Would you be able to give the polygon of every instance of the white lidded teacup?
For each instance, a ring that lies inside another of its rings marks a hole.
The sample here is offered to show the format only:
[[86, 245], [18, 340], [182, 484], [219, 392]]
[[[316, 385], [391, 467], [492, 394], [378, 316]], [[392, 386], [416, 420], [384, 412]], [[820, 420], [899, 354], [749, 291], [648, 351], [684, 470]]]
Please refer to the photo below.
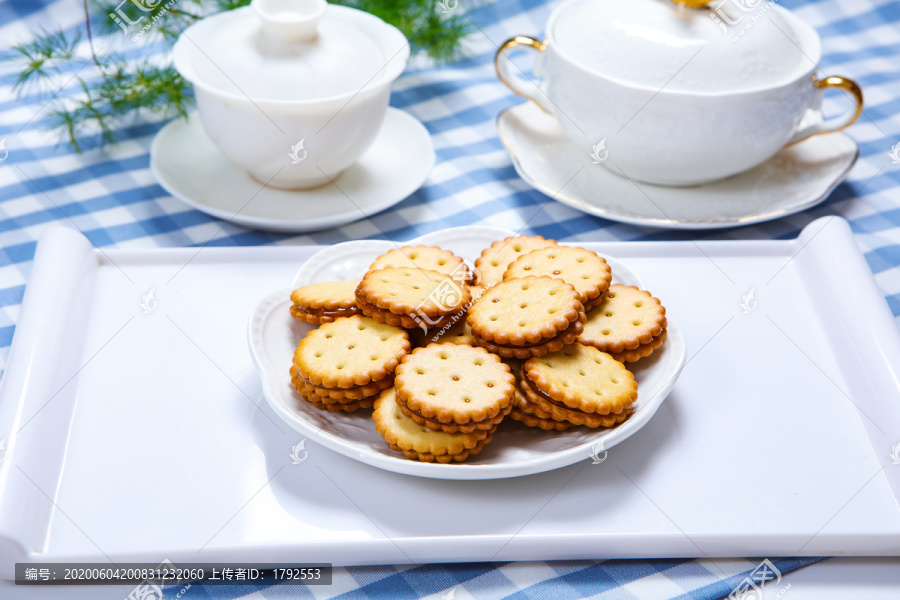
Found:
[[401, 31], [370, 14], [347, 7], [328, 5], [325, 0], [252, 0], [251, 6], [210, 16], [185, 29], [174, 46], [174, 66], [194, 87], [199, 117], [206, 133], [232, 163], [270, 186], [292, 189], [310, 188], [332, 181], [367, 150], [377, 135], [388, 107], [391, 83], [403, 72], [409, 55], [409, 45]]
[[[842, 77], [817, 77], [822, 42], [814, 29], [770, 0], [722, 0], [710, 6], [704, 0], [567, 0], [549, 18], [544, 42], [528, 36], [516, 36], [503, 43], [494, 58], [499, 78], [511, 89], [555, 116], [571, 140], [619, 175], [654, 184], [678, 186], [701, 184], [730, 176], [760, 165], [785, 146], [819, 134], [838, 131], [851, 125], [862, 113], [863, 95], [857, 83]], [[855, 105], [843, 115], [825, 120], [820, 109], [823, 93], [830, 88], [842, 88]], [[543, 78], [539, 86], [518, 76], [521, 72], [508, 55], [521, 46], [538, 52], [534, 72]]]

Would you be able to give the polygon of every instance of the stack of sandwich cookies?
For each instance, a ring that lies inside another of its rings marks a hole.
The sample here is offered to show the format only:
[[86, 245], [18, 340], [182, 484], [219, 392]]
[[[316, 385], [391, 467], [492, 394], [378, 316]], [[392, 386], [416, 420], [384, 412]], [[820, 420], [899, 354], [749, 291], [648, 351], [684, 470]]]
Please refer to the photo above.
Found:
[[605, 259], [593, 252], [582, 248], [563, 246], [554, 246], [532, 251], [522, 255], [509, 265], [503, 276], [504, 281], [532, 276], [547, 276], [564, 280], [572, 285], [579, 294], [580, 299], [586, 310], [600, 302], [610, 285], [612, 277], [611, 270]]
[[[341, 392], [345, 390], [330, 389], [326, 390], [312, 385], [300, 376], [297, 368], [293, 365], [290, 370], [291, 382], [294, 387], [301, 396], [319, 409], [328, 410], [332, 412], [342, 411], [347, 412], [352, 412], [361, 408], [371, 408], [379, 391], [379, 386], [359, 386], [367, 388], [365, 392], [360, 392], [360, 388], [352, 388], [347, 390], [347, 395], [334, 397], [336, 392]], [[389, 386], [392, 382], [387, 377]]]
[[538, 428], [548, 431], [564, 431], [572, 427], [569, 423], [561, 421], [555, 421], [548, 416], [544, 418], [536, 415], [536, 407], [528, 401], [521, 389], [520, 384], [524, 362], [515, 358], [506, 358], [502, 360], [508, 364], [516, 380], [514, 405], [509, 415], [512, 420], [518, 421], [527, 426]]
[[357, 305], [366, 316], [393, 326], [411, 329], [419, 327], [424, 323], [430, 328], [440, 328], [449, 323], [455, 318], [460, 319], [470, 303], [471, 297], [468, 286], [455, 280], [451, 275], [421, 268], [389, 267], [366, 273], [356, 290]]
[[478, 285], [485, 290], [502, 281], [508, 266], [520, 256], [542, 248], [558, 246], [555, 240], [548, 240], [540, 236], [529, 236], [521, 235], [507, 238], [501, 241], [495, 242], [488, 248], [482, 251], [481, 256], [475, 262], [476, 271], [480, 274]]
[[399, 248], [393, 249], [380, 256], [369, 266], [368, 271], [374, 271], [389, 268], [415, 268], [433, 271], [452, 276], [458, 282], [472, 283], [474, 278], [474, 272], [466, 265], [464, 260], [451, 252], [438, 247], [422, 246], [404, 246]]
[[308, 285], [293, 291], [291, 295], [292, 305], [290, 311], [292, 316], [297, 319], [312, 324], [320, 324], [332, 322], [339, 318], [352, 316], [360, 313], [356, 303], [355, 291], [360, 281], [350, 281], [330, 282]]
[[586, 316], [578, 293], [572, 285], [560, 279], [543, 276], [508, 280], [497, 284], [488, 290], [471, 306], [467, 319], [478, 345], [503, 357], [525, 359], [535, 356], [542, 356], [574, 342], [582, 332]]
[[561, 421], [555, 420], [547, 416], [543, 417], [538, 414], [542, 412], [526, 399], [522, 397], [518, 402], [509, 415], [511, 419], [518, 421], [529, 427], [539, 428], [548, 431], [565, 431], [574, 425], [566, 421]]
[[517, 359], [504, 359], [510, 366], [512, 372], [516, 378], [516, 399], [512, 410], [509, 416], [512, 420], [518, 421], [529, 427], [539, 428], [546, 431], [564, 431], [574, 426], [566, 421], [554, 420], [549, 413], [540, 410], [534, 403], [529, 401], [523, 392], [521, 383], [524, 363]]
[[305, 400], [322, 410], [347, 412], [374, 407], [373, 420], [390, 447], [408, 458], [428, 462], [457, 463], [481, 451], [505, 418], [551, 433], [582, 425], [594, 428], [617, 426], [631, 416], [638, 386], [624, 364], [654, 353], [666, 340], [665, 308], [647, 292], [611, 283], [611, 269], [603, 258], [585, 249], [562, 246], [538, 236], [514, 236], [484, 249], [474, 268], [453, 253], [431, 246], [402, 246], [377, 257], [360, 281], [319, 283], [292, 292], [291, 315], [298, 320], [320, 326], [298, 344], [290, 371], [291, 384]]
[[392, 386], [396, 367], [410, 349], [408, 334], [403, 330], [359, 315], [323, 325], [312, 331], [298, 344], [290, 372], [293, 385], [300, 395], [318, 407], [334, 411], [341, 410], [348, 411], [371, 407], [380, 392]]
[[520, 386], [527, 402], [518, 409], [541, 419], [566, 422], [572, 425], [583, 425], [593, 428], [610, 427], [626, 420], [637, 397], [637, 385], [631, 372], [620, 362], [593, 347], [575, 343], [555, 353], [528, 360], [523, 367]]
[[448, 344], [433, 344], [423, 348], [418, 348], [404, 358], [398, 367], [395, 382], [396, 396], [401, 412], [417, 424], [433, 430], [449, 433], [471, 433], [478, 430], [493, 432], [506, 415], [510, 412], [514, 399], [515, 380], [508, 367], [498, 357], [482, 349], [466, 345]]
[[396, 390], [391, 388], [384, 391], [375, 402], [372, 417], [378, 431], [394, 451], [401, 452], [408, 458], [425, 462], [434, 462], [445, 463], [462, 461], [480, 452], [485, 445], [491, 441], [494, 430], [476, 429], [468, 433], [449, 433], [442, 431], [436, 431], [416, 423], [401, 411], [401, 407], [396, 398]]
[[580, 343], [589, 345], [610, 354], [617, 360], [624, 362], [633, 362], [648, 356], [661, 347], [666, 338], [666, 312], [660, 301], [648, 292], [633, 286], [625, 286], [616, 284], [610, 287], [603, 299], [597, 306], [589, 311], [583, 332], [578, 339]]

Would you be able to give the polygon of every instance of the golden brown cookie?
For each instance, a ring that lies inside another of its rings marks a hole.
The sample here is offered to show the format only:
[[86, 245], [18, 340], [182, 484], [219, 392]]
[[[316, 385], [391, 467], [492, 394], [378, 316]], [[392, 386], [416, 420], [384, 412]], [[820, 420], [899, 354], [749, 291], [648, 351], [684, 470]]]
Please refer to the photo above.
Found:
[[479, 275], [477, 283], [485, 289], [489, 288], [503, 280], [503, 275], [509, 264], [523, 254], [542, 248], [557, 245], [556, 241], [546, 239], [541, 236], [530, 236], [521, 235], [510, 237], [492, 244], [490, 248], [485, 249], [475, 263], [476, 270]]
[[600, 415], [620, 414], [631, 407], [637, 398], [637, 384], [631, 372], [611, 356], [592, 347], [576, 343], [543, 357], [529, 359], [523, 367], [522, 389], [528, 399], [529, 390], [551, 402], [589, 414]]
[[572, 323], [580, 320], [584, 312], [579, 296], [572, 285], [561, 280], [545, 277], [529, 277], [501, 282], [486, 291], [469, 309], [467, 320], [473, 332], [479, 339], [499, 345], [520, 346], [545, 342], [569, 328]]
[[518, 406], [514, 407], [509, 416], [512, 419], [521, 422], [528, 427], [539, 428], [548, 431], [564, 431], [574, 426], [566, 421], [560, 421], [549, 418], [544, 418], [536, 416], [531, 408], [531, 404], [527, 399], [523, 399]]
[[475, 335], [476, 344], [495, 354], [499, 355], [505, 359], [514, 359], [525, 360], [529, 358], [543, 356], [550, 352], [555, 352], [567, 345], [574, 343], [583, 329], [585, 317], [581, 316], [578, 321], [573, 322], [568, 328], [554, 337], [537, 344], [526, 344], [518, 346], [496, 344], [482, 340]]
[[370, 317], [380, 320], [388, 318], [388, 313], [406, 316], [412, 321], [412, 325], [403, 325], [409, 328], [417, 327], [424, 322], [428, 328], [437, 327], [442, 320], [463, 313], [469, 305], [471, 297], [468, 286], [456, 281], [450, 276], [439, 272], [415, 268], [392, 267], [366, 273], [356, 291], [357, 302], [364, 313], [369, 314], [370, 307], [374, 307], [382, 311], [372, 311]]
[[438, 247], [426, 246], [405, 246], [393, 249], [380, 256], [369, 266], [368, 271], [373, 271], [393, 267], [416, 268], [434, 271], [452, 276], [457, 282], [470, 282], [474, 277], [472, 272], [461, 258], [451, 252]]
[[327, 410], [331, 412], [337, 412], [341, 411], [346, 412], [353, 412], [357, 410], [370, 408], [374, 405], [374, 400], [370, 399], [355, 400], [349, 403], [325, 404], [308, 398], [304, 398], [309, 402], [318, 408], [323, 410]]
[[650, 343], [640, 345], [638, 348], [631, 350], [626, 350], [620, 353], [609, 353], [612, 357], [621, 362], [635, 362], [650, 355], [661, 347], [665, 341], [668, 333], [665, 329], [661, 334], [653, 338]]
[[501, 362], [499, 357], [483, 349], [466, 345], [448, 344], [432, 344], [423, 348], [417, 348], [403, 360], [397, 369], [395, 380], [398, 400], [412, 412], [435, 423], [446, 425], [452, 429], [460, 425], [472, 425], [498, 417], [514, 400], [514, 379], [507, 365]]
[[300, 396], [318, 408], [335, 412], [339, 411], [352, 412], [361, 408], [370, 408], [373, 404], [375, 397], [369, 397], [354, 399], [346, 398], [338, 400], [320, 396], [314, 393], [309, 392], [298, 372], [295, 366], [290, 367], [291, 382]]
[[405, 415], [414, 421], [415, 423], [436, 431], [443, 431], [449, 433], [470, 433], [477, 430], [491, 430], [498, 426], [510, 412], [515, 402], [515, 398], [512, 403], [501, 411], [498, 415], [492, 418], [466, 424], [446, 423], [442, 423], [433, 418], [426, 418], [417, 412], [412, 411], [401, 401], [399, 402], [401, 411]]
[[290, 312], [291, 316], [301, 321], [316, 325], [333, 322], [337, 319], [352, 316], [360, 313], [359, 309], [355, 307], [350, 309], [342, 309], [331, 311], [323, 309], [315, 310], [306, 310], [296, 306], [290, 306]]
[[403, 330], [364, 316], [358, 315], [323, 325], [309, 332], [299, 344], [294, 354], [294, 363], [301, 377], [313, 385], [329, 388], [352, 388], [380, 380], [392, 374], [402, 358], [410, 349], [408, 334]]
[[588, 413], [568, 407], [560, 403], [553, 401], [545, 395], [540, 393], [528, 382], [523, 381], [521, 388], [526, 399], [526, 407], [530, 414], [538, 418], [563, 422], [573, 425], [582, 425], [592, 428], [606, 428], [615, 426], [627, 420], [631, 413], [631, 409], [623, 410], [623, 413], [603, 415]]
[[391, 388], [384, 391], [376, 401], [372, 417], [376, 425], [376, 429], [395, 451], [401, 452], [408, 458], [429, 462], [442, 462], [461, 461], [477, 453], [489, 442], [496, 427], [488, 430], [478, 430], [468, 433], [448, 433], [432, 430], [416, 423], [403, 414], [396, 399], [395, 389]]
[[580, 343], [592, 346], [604, 352], [621, 353], [627, 350], [636, 350], [640, 345], [648, 344], [663, 332], [666, 326], [666, 312], [660, 301], [647, 292], [636, 287], [617, 284], [610, 287], [604, 297], [603, 301], [589, 312], [583, 332], [579, 338]]
[[356, 304], [355, 291], [359, 284], [359, 280], [341, 281], [318, 283], [304, 286], [293, 291], [290, 298], [293, 304], [307, 310], [338, 310], [355, 308]]
[[339, 281], [313, 284], [299, 288], [291, 293], [291, 300], [293, 304], [290, 309], [291, 315], [298, 320], [313, 324], [329, 323], [339, 318], [352, 316], [360, 312], [356, 305], [355, 290], [360, 281]]
[[441, 329], [431, 329], [425, 337], [426, 342], [424, 345], [431, 343], [446, 343], [475, 345], [475, 338], [468, 324], [464, 318], [460, 318], [453, 324]]
[[406, 329], [421, 329], [423, 323], [429, 328], [435, 328], [440, 329], [458, 315], [449, 315], [436, 318], [432, 318], [425, 315], [415, 315], [411, 316], [403, 314], [396, 314], [388, 310], [379, 308], [373, 305], [364, 302], [358, 301], [360, 309], [364, 315], [379, 321], [396, 327], [400, 327]]
[[[389, 375], [383, 378], [365, 385], [345, 388], [332, 388], [314, 385], [297, 374], [297, 380], [294, 384], [300, 394], [305, 396], [311, 394], [324, 398], [335, 400], [357, 400], [378, 395], [382, 390], [393, 386], [393, 375]], [[294, 377], [294, 372], [297, 368], [292, 366], [291, 376]]]
[[503, 276], [504, 281], [531, 276], [546, 276], [561, 279], [571, 284], [580, 295], [580, 300], [584, 306], [600, 297], [609, 287], [612, 279], [611, 270], [605, 259], [593, 252], [582, 248], [565, 246], [559, 246], [539, 249], [523, 255], [510, 264]]
[[418, 453], [412, 450], [404, 450], [398, 445], [394, 444], [390, 444], [391, 448], [398, 452], [402, 452], [405, 457], [414, 460], [418, 460], [422, 462], [435, 462], [442, 463], [461, 462], [472, 456], [476, 455], [481, 452], [484, 446], [491, 441], [492, 436], [489, 436], [483, 440], [479, 441], [477, 445], [471, 450], [467, 450], [459, 454], [448, 455], [450, 454], [437, 455], [429, 453]]

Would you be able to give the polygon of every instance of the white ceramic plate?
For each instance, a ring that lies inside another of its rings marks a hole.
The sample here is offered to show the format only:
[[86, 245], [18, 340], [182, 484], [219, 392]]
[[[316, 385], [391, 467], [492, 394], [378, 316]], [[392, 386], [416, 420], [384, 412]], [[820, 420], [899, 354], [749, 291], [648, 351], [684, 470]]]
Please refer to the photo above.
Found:
[[769, 160], [753, 169], [723, 180], [693, 187], [666, 187], [631, 181], [594, 162], [588, 148], [577, 147], [567, 138], [554, 117], [543, 112], [532, 101], [506, 109], [497, 118], [498, 131], [518, 174], [533, 187], [560, 202], [589, 214], [620, 222], [644, 226], [678, 229], [707, 229], [735, 227], [776, 219], [808, 209], [822, 202], [846, 176], [859, 157], [859, 148], [854, 140], [843, 133], [816, 136], [781, 151]]
[[[396, 472], [432, 478], [473, 480], [520, 476], [562, 467], [602, 453], [632, 435], [647, 423], [674, 385], [685, 362], [686, 346], [680, 330], [670, 322], [668, 326], [668, 338], [662, 349], [631, 367], [639, 386], [639, 396], [632, 415], [624, 424], [609, 430], [598, 431], [580, 427], [563, 432], [545, 432], [513, 423], [503, 425], [481, 453], [462, 464], [435, 464], [409, 460], [391, 450], [376, 431], [369, 411], [334, 413], [319, 410], [298, 396], [290, 383], [288, 372], [296, 345], [312, 327], [293, 319], [289, 313], [289, 289], [271, 294], [254, 309], [249, 323], [249, 338], [251, 353], [262, 378], [264, 393], [273, 410], [293, 428], [330, 449], [370, 465]], [[291, 284], [291, 289], [317, 282], [361, 278], [374, 258], [397, 245], [388, 241], [364, 240], [343, 243], [326, 248], [312, 257], [302, 266]], [[514, 234], [506, 230], [484, 227], [460, 227], [433, 233], [406, 243], [441, 246], [472, 262], [493, 242]], [[607, 256], [615, 282], [642, 287], [640, 278], [623, 263]]]
[[435, 162], [435, 154], [429, 133], [419, 121], [401, 110], [389, 108], [382, 127], [372, 145], [355, 164], [344, 171], [334, 183], [307, 190], [283, 190], [264, 186], [228, 161], [206, 134], [197, 116], [172, 121], [158, 133], [151, 147], [150, 168], [162, 187], [176, 198], [205, 213], [246, 227], [281, 232], [307, 232], [335, 227], [374, 215], [402, 201], [424, 184]]

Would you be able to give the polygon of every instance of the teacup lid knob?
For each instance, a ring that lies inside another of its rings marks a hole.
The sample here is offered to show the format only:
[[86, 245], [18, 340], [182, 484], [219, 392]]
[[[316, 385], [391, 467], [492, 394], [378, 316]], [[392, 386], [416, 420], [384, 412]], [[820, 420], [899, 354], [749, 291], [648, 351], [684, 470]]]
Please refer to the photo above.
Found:
[[676, 4], [690, 8], [694, 9], [698, 9], [705, 8], [709, 4], [711, 0], [671, 0]]
[[316, 38], [318, 24], [328, 7], [327, 0], [251, 0], [251, 6], [261, 21], [263, 29], [265, 35], [287, 42], [309, 42]]

